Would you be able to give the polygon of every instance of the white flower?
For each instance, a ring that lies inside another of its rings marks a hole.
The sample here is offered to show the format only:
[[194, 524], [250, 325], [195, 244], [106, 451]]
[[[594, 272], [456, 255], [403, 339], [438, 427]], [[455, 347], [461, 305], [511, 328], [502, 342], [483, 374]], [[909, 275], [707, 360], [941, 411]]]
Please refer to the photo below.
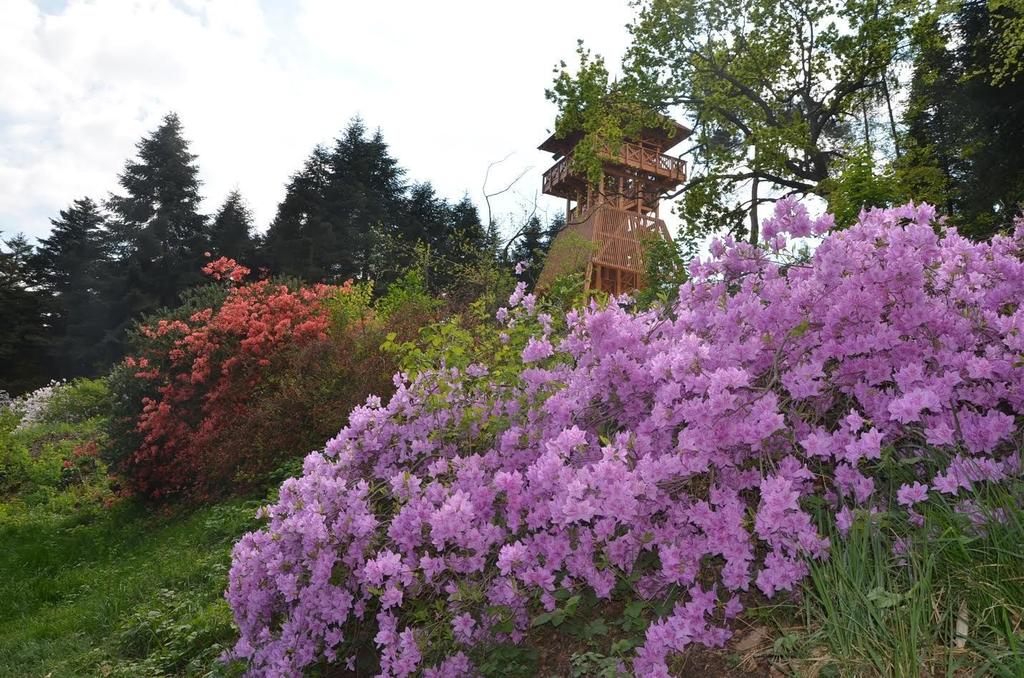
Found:
[[52, 398], [67, 382], [60, 380], [52, 380], [49, 384], [19, 398], [12, 401], [10, 409], [20, 415], [20, 420], [15, 430], [18, 431], [26, 429], [42, 422]]

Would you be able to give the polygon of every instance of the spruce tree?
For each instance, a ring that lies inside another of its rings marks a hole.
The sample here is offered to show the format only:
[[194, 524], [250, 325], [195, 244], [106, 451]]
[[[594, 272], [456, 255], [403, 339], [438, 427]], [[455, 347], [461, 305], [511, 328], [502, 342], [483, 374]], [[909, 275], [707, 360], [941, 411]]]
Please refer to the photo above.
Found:
[[330, 256], [334, 248], [326, 203], [331, 174], [331, 159], [329, 151], [319, 144], [314, 149], [301, 170], [292, 176], [287, 186], [285, 195], [263, 240], [262, 249], [262, 258], [274, 273], [298, 277], [310, 281], [319, 281], [325, 279], [326, 273], [322, 266], [321, 256]]
[[352, 120], [336, 143], [331, 155], [332, 171], [327, 203], [327, 207], [331, 214], [336, 246], [333, 263], [328, 269], [328, 276], [333, 279], [352, 277], [365, 280], [375, 277], [378, 258], [374, 249], [381, 233], [393, 233], [399, 224], [406, 192], [403, 170], [391, 154], [380, 130], [368, 137], [363, 121], [357, 117]]
[[118, 179], [124, 193], [112, 195], [107, 204], [112, 214], [110, 227], [118, 257], [117, 274], [108, 287], [114, 320], [112, 331], [117, 337], [133, 319], [158, 308], [177, 304], [181, 291], [202, 281], [201, 269], [208, 243], [205, 217], [199, 211], [200, 201], [197, 161], [182, 133], [182, 126], [177, 114], [169, 113], [157, 129], [137, 143], [138, 157], [128, 161]]
[[209, 248], [213, 257], [226, 256], [252, 267], [256, 248], [253, 233], [252, 215], [239, 191], [234, 189], [229, 194], [213, 219], [209, 234]]
[[93, 374], [111, 360], [111, 347], [105, 340], [108, 316], [101, 294], [106, 276], [111, 270], [104, 229], [105, 218], [97, 204], [87, 197], [75, 201], [55, 219], [51, 219], [52, 228], [48, 237], [41, 240], [32, 261], [41, 290], [52, 297], [54, 313], [50, 325], [57, 370], [62, 378]]
[[24, 236], [19, 235], [7, 240], [0, 240], [0, 390], [16, 395], [44, 384], [50, 376], [49, 360], [50, 356], [49, 321], [52, 310], [48, 296], [38, 288], [31, 264], [32, 248]]

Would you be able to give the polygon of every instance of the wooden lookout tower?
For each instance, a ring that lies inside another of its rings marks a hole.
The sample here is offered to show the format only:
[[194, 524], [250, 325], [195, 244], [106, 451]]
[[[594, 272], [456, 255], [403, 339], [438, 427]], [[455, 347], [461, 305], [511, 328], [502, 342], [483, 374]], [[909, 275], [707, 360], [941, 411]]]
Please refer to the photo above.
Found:
[[566, 199], [566, 226], [555, 239], [537, 283], [538, 288], [548, 287], [558, 275], [584, 270], [585, 288], [620, 294], [640, 288], [643, 284], [645, 241], [654, 238], [671, 239], [666, 226], [659, 214], [660, 196], [685, 182], [686, 168], [684, 160], [664, 154], [692, 133], [690, 129], [667, 120], [666, 127], [645, 129], [637, 137], [624, 140], [617, 149], [608, 144], [599, 150], [602, 167], [600, 180], [595, 183], [573, 167], [573, 152], [583, 133], [570, 134], [560, 139], [552, 135], [539, 146], [540, 150], [551, 152], [557, 162], [543, 175], [543, 193]]

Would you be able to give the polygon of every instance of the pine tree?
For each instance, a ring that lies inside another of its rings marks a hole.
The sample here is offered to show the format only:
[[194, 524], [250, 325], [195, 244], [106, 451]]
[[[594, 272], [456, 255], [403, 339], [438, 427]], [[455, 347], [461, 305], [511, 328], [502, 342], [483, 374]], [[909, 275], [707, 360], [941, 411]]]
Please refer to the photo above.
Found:
[[253, 235], [253, 226], [251, 212], [238, 190], [232, 190], [214, 217], [209, 233], [209, 247], [213, 257], [226, 256], [249, 265], [253, 265], [256, 245]]
[[110, 361], [112, 347], [105, 342], [107, 310], [101, 297], [105, 276], [111, 271], [104, 228], [105, 218], [94, 201], [87, 197], [78, 200], [61, 212], [58, 219], [51, 219], [52, 228], [48, 237], [41, 241], [31, 261], [41, 289], [51, 296], [54, 306], [54, 315], [50, 323], [57, 367], [61, 377], [71, 377], [92, 374]]
[[394, 233], [400, 222], [406, 190], [404, 171], [393, 157], [379, 129], [368, 139], [363, 121], [357, 117], [352, 120], [336, 143], [332, 153], [332, 171], [327, 206], [331, 213], [337, 247], [334, 253], [336, 263], [329, 269], [328, 276], [336, 280], [351, 277], [366, 280], [375, 277], [378, 258], [374, 252], [379, 233]]
[[314, 149], [301, 170], [292, 176], [287, 186], [285, 197], [279, 205], [276, 215], [263, 239], [262, 258], [276, 274], [293, 276], [312, 281], [321, 281], [327, 276], [322, 266], [321, 258], [325, 253], [328, 257], [334, 250], [334, 243], [328, 221], [329, 215], [326, 204], [328, 187], [331, 179], [331, 159], [329, 151], [319, 144]]
[[111, 196], [108, 205], [112, 213], [110, 229], [118, 256], [117, 275], [108, 286], [114, 320], [113, 333], [119, 337], [125, 326], [140, 315], [158, 308], [176, 304], [182, 291], [202, 280], [203, 253], [208, 247], [205, 217], [199, 213], [200, 200], [197, 162], [182, 134], [182, 126], [177, 114], [169, 113], [156, 130], [137, 143], [138, 157], [128, 161], [118, 180], [125, 194]]
[[50, 331], [48, 323], [51, 309], [48, 296], [38, 289], [31, 264], [32, 248], [24, 236], [20, 235], [0, 242], [0, 389], [13, 394], [19, 394], [44, 384], [49, 379]]

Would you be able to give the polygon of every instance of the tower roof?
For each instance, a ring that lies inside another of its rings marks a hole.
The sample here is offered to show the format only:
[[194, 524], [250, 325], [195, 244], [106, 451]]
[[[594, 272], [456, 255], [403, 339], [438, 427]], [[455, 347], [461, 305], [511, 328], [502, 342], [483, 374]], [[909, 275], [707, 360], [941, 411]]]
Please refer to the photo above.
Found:
[[[644, 140], [656, 141], [662, 144], [661, 148], [663, 152], [669, 150], [692, 134], [692, 130], [681, 124], [666, 117], [665, 122], [669, 125], [668, 129], [662, 126], [648, 127], [641, 130], [639, 137]], [[550, 152], [557, 158], [565, 155], [571, 151], [584, 135], [581, 131], [575, 131], [559, 139], [554, 133], [538, 146], [539, 150]]]

